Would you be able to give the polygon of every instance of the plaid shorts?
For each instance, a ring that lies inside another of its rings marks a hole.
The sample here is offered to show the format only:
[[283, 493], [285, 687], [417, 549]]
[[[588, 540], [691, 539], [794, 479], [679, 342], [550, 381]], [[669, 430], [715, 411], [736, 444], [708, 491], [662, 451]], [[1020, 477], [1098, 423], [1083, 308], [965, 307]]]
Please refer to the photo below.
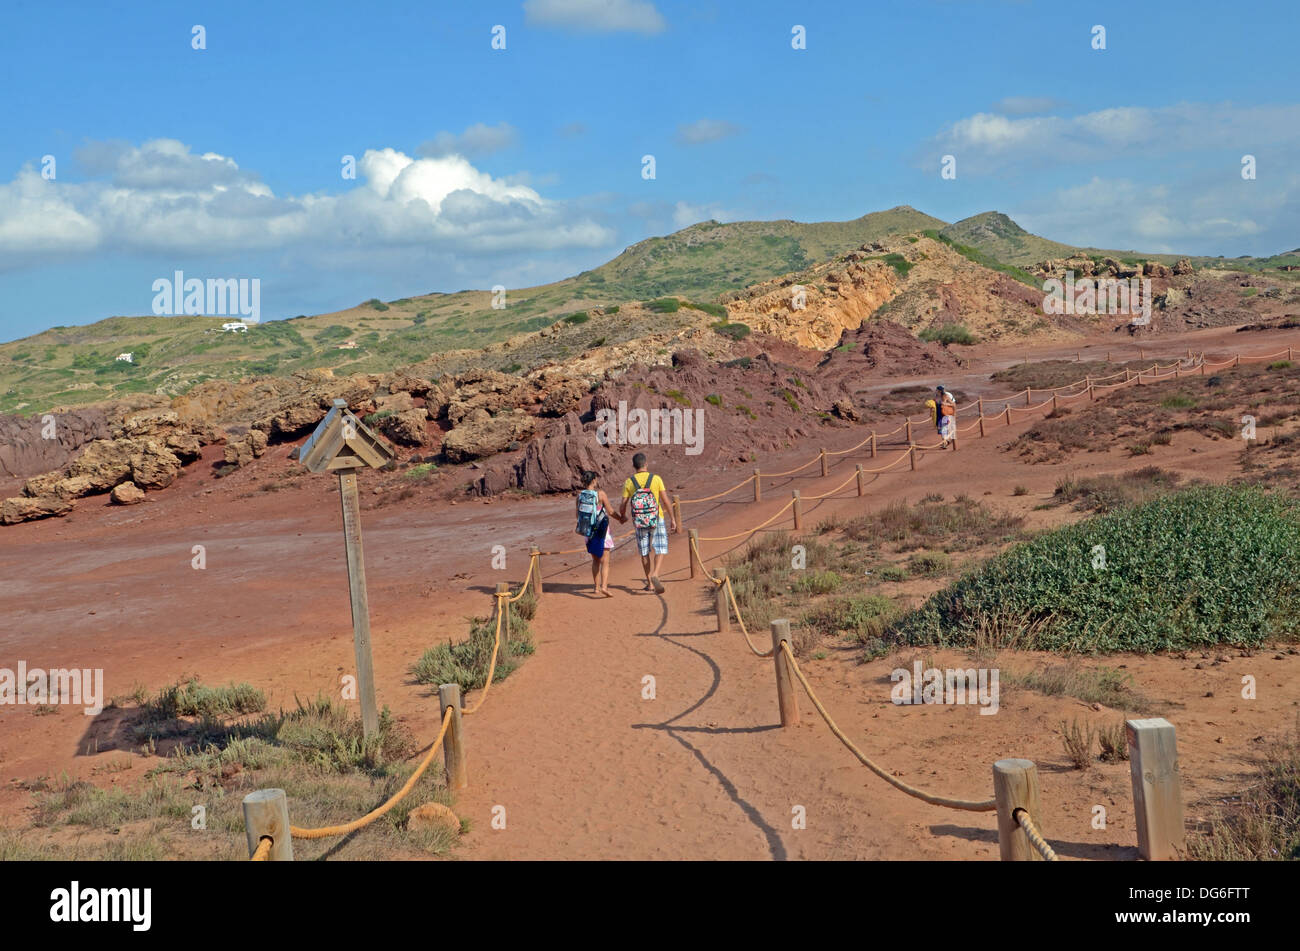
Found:
[[656, 554], [666, 555], [668, 551], [668, 534], [665, 520], [661, 516], [653, 527], [636, 527], [636, 535], [639, 551], [642, 556], [650, 555], [651, 544]]

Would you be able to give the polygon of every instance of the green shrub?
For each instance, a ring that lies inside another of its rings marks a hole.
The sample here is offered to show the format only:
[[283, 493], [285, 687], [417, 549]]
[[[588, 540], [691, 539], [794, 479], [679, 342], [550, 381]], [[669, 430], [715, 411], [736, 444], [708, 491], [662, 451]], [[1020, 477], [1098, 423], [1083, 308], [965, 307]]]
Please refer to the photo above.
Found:
[[[416, 682], [435, 686], [445, 683], [458, 683], [462, 690], [478, 689], [485, 686], [495, 641], [496, 625], [494, 618], [473, 618], [469, 638], [457, 644], [440, 643], [428, 649], [409, 669]], [[498, 657], [493, 677], [493, 683], [504, 679], [519, 666], [517, 658], [535, 652], [528, 623], [512, 605], [510, 609], [510, 644], [511, 660], [505, 661]]]
[[705, 398], [707, 402], [717, 407], [721, 407], [723, 401], [720, 395], [715, 393], [713, 394], [708, 394]]
[[727, 313], [726, 308], [722, 305], [707, 303], [703, 303], [683, 302], [685, 306], [711, 315], [725, 320]]
[[563, 322], [573, 325], [581, 324], [587, 322], [590, 318], [588, 313], [584, 311], [582, 312], [574, 312], [562, 318]]
[[668, 297], [649, 301], [645, 306], [651, 311], [655, 313], [674, 313], [681, 307], [681, 302], [675, 298]]
[[[893, 635], [907, 643], [968, 646], [982, 643], [1036, 649], [1089, 652], [1177, 650], [1224, 644], [1245, 647], [1275, 639], [1300, 637], [1300, 557], [1300, 503], [1247, 487], [1208, 486], [1192, 488], [1049, 532], [1012, 548], [935, 595], [900, 621]], [[1104, 549], [1105, 567], [1095, 568], [1096, 545]]]
[[690, 398], [680, 390], [672, 389], [668, 389], [664, 395], [681, 405], [688, 406], [692, 405]]
[[732, 323], [725, 321], [719, 321], [710, 325], [713, 330], [721, 335], [725, 336], [737, 341], [742, 340], [750, 334], [751, 328], [747, 325], [743, 323]]
[[955, 344], [966, 345], [973, 345], [978, 341], [965, 325], [955, 324], [945, 324], [938, 327], [927, 328], [918, 335], [921, 340], [929, 342], [937, 341], [945, 345]]
[[373, 309], [380, 312], [389, 310], [389, 306], [376, 298], [373, 298], [366, 302]]
[[613, 315], [618, 313], [620, 309], [620, 305], [613, 305], [605, 308], [606, 314]]

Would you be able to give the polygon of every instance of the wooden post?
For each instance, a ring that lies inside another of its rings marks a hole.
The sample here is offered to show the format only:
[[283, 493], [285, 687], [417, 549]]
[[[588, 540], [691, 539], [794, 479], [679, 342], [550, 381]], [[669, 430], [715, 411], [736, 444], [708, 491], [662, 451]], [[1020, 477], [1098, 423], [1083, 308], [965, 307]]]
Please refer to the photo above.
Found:
[[496, 588], [498, 594], [496, 598], [499, 610], [502, 616], [501, 625], [501, 641], [498, 655], [500, 661], [504, 662], [510, 658], [510, 612], [508, 598], [499, 595], [509, 593], [509, 585], [504, 582], [498, 582]]
[[1111, 362], [1111, 352], [1107, 350], [1106, 361], [1107, 363]]
[[801, 530], [801, 511], [800, 490], [792, 490], [793, 503], [792, 507], [793, 517], [793, 526], [795, 531]]
[[819, 451], [821, 467], [821, 475], [824, 477], [828, 475], [828, 460], [825, 448], [823, 446]]
[[1126, 733], [1130, 754], [1130, 771], [1133, 790], [1139, 852], [1143, 858], [1155, 861], [1179, 858], [1184, 848], [1184, 828], [1175, 727], [1164, 718], [1126, 720]]
[[1238, 353], [1234, 359], [1234, 368], [1239, 366], [1240, 354]]
[[788, 619], [776, 619], [771, 622], [771, 632], [781, 725], [785, 727], [799, 724], [799, 715], [793, 674], [780, 646], [782, 641], [790, 642], [789, 631], [790, 627]]
[[672, 504], [676, 525], [676, 529], [675, 534], [679, 534], [683, 524], [680, 507], [679, 499], [673, 497]]
[[1032, 387], [1027, 387], [1026, 392], [1026, 406], [1030, 406], [1032, 401], [1031, 397], [1032, 391]]
[[544, 586], [542, 578], [542, 573], [541, 552], [537, 545], [533, 545], [530, 549], [530, 557], [532, 560], [534, 589], [536, 598], [539, 603], [544, 593]]
[[448, 788], [456, 790], [468, 787], [467, 769], [462, 722], [460, 687], [457, 683], [439, 685], [440, 713], [444, 718], [448, 709], [452, 710], [451, 722], [443, 741], [445, 764]]
[[698, 537], [698, 529], [688, 529], [688, 536], [691, 550], [689, 554], [690, 571], [689, 578], [695, 578], [697, 572], [696, 563], [699, 558]]
[[1200, 365], [1201, 375], [1204, 376], [1205, 374], [1205, 363], [1203, 357]]
[[730, 631], [730, 615], [728, 599], [726, 588], [727, 582], [727, 570], [721, 569], [720, 583], [716, 585], [716, 603], [717, 629], [721, 634]]
[[857, 494], [860, 498], [864, 493], [864, 473], [862, 464], [857, 464], [856, 469], [856, 474]]
[[911, 423], [910, 419], [905, 421], [905, 438], [908, 443], [912, 442], [911, 429]]
[[983, 438], [985, 435], [985, 426], [984, 417], [981, 413], [978, 420], [980, 437]]
[[1080, 362], [1080, 355], [1079, 351], [1076, 351], [1076, 362]]
[[1057, 394], [1053, 391], [1052, 401], [1053, 413], [1057, 412], [1058, 408], [1058, 398]]
[[1130, 382], [1130, 375], [1131, 371], [1127, 368], [1125, 370], [1125, 383]]
[[874, 429], [871, 433], [870, 442], [870, 450], [871, 458], [875, 458], [877, 453], [877, 438]]
[[761, 502], [761, 478], [759, 468], [755, 468], [753, 471], [754, 497], [754, 502]]
[[977, 412], [979, 416], [983, 416], [982, 396], [977, 399]]
[[377, 734], [379, 723], [373, 675], [370, 626], [361, 532], [357, 475], [354, 470], [339, 470], [339, 479], [351, 607], [354, 631], [354, 650], [364, 738]]
[[1292, 360], [1292, 349], [1289, 345], [1287, 352], [1287, 357], [1288, 361]]
[[1005, 419], [1005, 423], [1008, 427], [1011, 423], [1011, 408], [1009, 402], [1005, 407], [1004, 412]]
[[1095, 398], [1093, 385], [1089, 379], [1088, 384], [1088, 395], [1090, 401], [1095, 401]]
[[250, 857], [254, 854], [263, 836], [269, 836], [273, 842], [268, 857], [268, 861], [294, 861], [286, 794], [282, 788], [258, 789], [246, 795], [242, 801], [247, 843]]
[[992, 764], [998, 826], [999, 849], [1001, 861], [1043, 861], [1043, 857], [1032, 844], [1014, 816], [1016, 809], [1026, 809], [1040, 833], [1044, 833], [1035, 763], [1022, 759], [1003, 759]]
[[916, 470], [916, 461], [915, 454], [916, 448], [914, 444], [909, 444], [909, 455], [911, 472]]

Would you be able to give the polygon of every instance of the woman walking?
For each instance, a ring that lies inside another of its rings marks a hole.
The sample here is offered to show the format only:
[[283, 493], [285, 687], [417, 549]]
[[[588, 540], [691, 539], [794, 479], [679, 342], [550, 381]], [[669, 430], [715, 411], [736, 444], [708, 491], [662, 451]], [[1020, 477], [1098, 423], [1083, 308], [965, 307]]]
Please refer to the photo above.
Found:
[[606, 493], [595, 486], [599, 475], [589, 469], [580, 475], [585, 487], [579, 491], [576, 502], [576, 509], [578, 520], [577, 533], [587, 536], [586, 548], [592, 559], [593, 594], [597, 596], [612, 597], [608, 589], [610, 559], [609, 552], [615, 546], [609, 526], [611, 515], [625, 521], [624, 517], [612, 512]]

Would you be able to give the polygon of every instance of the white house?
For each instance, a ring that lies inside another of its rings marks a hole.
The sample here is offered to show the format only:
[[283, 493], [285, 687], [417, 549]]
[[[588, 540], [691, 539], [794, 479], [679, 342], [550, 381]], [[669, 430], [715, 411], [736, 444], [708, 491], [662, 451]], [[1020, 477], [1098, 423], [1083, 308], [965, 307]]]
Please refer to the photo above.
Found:
[[123, 362], [133, 363], [133, 352], [120, 353], [116, 358], [116, 361], [125, 361]]
[[223, 323], [221, 330], [224, 332], [247, 332], [248, 328], [247, 323], [240, 321]]

